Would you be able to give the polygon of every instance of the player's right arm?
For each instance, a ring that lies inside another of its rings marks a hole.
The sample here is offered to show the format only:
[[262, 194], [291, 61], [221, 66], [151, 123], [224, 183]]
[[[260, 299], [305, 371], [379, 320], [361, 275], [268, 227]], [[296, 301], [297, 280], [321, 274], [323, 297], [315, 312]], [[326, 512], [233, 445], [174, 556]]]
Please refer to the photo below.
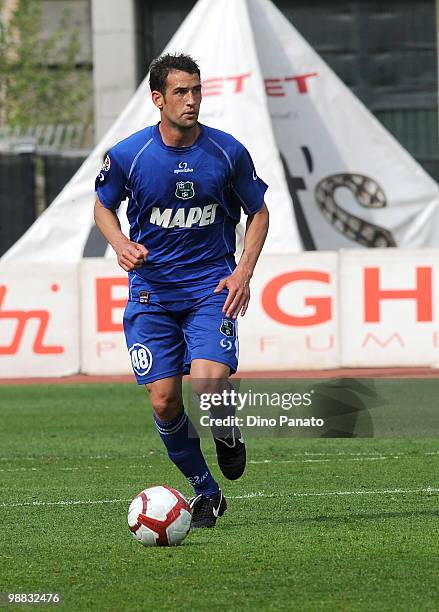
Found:
[[112, 247], [116, 254], [119, 265], [128, 272], [140, 267], [144, 264], [148, 256], [148, 252], [144, 245], [130, 241], [128, 237], [123, 234], [117, 214], [112, 210], [105, 207], [100, 201], [98, 195], [96, 198], [94, 212], [95, 223], [107, 241]]
[[118, 263], [125, 271], [129, 272], [143, 265], [147, 258], [148, 252], [144, 245], [130, 241], [128, 237], [123, 234], [116, 211], [121, 202], [127, 195], [127, 161], [123, 154], [117, 152], [117, 145], [107, 153], [100, 172], [95, 181], [96, 200], [94, 210], [94, 217], [97, 226], [107, 241], [111, 245], [117, 256]]

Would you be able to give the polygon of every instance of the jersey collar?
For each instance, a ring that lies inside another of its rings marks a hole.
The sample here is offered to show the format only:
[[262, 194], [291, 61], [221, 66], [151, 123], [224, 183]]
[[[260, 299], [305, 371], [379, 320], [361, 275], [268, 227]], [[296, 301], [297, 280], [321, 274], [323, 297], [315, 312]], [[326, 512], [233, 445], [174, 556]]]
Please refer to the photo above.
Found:
[[175, 151], [181, 154], [183, 150], [184, 151], [190, 151], [198, 148], [203, 140], [207, 137], [206, 132], [205, 126], [200, 123], [197, 124], [201, 127], [200, 132], [195, 142], [190, 146], [186, 147], [179, 147], [169, 146], [164, 143], [161, 136], [159, 128], [159, 122], [153, 126], [153, 137], [155, 142], [161, 147], [166, 150], [171, 151]]

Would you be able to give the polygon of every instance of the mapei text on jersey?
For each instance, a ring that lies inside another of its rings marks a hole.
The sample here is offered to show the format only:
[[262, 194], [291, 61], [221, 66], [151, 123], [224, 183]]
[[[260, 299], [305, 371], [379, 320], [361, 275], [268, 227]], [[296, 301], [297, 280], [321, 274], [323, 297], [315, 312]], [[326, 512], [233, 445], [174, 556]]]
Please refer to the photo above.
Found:
[[188, 209], [180, 208], [175, 211], [171, 208], [167, 208], [162, 211], [157, 207], [152, 208], [150, 219], [150, 223], [169, 229], [176, 227], [183, 228], [190, 228], [194, 226], [206, 226], [214, 223], [216, 211], [219, 204], [215, 203], [206, 205], [202, 207], [192, 207]]

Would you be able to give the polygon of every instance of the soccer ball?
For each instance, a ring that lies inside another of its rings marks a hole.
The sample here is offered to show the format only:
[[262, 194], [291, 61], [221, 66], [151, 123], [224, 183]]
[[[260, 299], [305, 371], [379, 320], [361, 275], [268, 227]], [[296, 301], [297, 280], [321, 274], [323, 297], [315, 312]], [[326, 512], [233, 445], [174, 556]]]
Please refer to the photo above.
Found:
[[131, 503], [128, 512], [128, 526], [135, 539], [145, 546], [170, 546], [179, 545], [186, 537], [190, 528], [192, 513], [188, 502], [179, 492], [165, 485], [148, 488], [138, 493]]

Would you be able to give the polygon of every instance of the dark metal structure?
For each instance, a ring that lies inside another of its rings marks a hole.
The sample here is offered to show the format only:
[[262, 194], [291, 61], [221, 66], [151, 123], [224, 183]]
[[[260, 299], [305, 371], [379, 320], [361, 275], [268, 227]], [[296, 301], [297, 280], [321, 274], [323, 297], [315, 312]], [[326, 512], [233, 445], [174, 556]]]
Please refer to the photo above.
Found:
[[36, 218], [35, 191], [35, 159], [32, 153], [11, 154], [0, 153], [0, 256], [19, 239], [26, 229], [33, 223]]

